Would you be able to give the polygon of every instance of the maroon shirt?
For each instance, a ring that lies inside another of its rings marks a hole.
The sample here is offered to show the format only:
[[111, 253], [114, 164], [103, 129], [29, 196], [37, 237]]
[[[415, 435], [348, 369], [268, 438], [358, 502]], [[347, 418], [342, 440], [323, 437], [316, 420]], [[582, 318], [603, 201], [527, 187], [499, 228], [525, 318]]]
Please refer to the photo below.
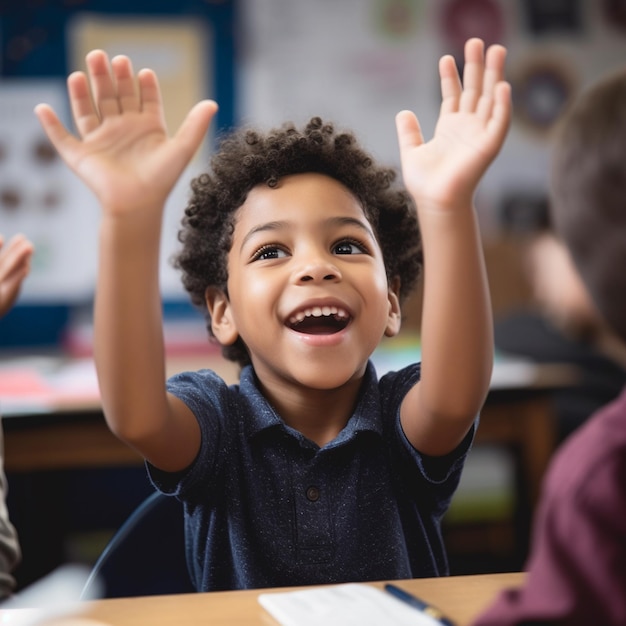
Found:
[[543, 493], [535, 521], [531, 553], [527, 565], [528, 577], [523, 587], [503, 592], [492, 606], [475, 622], [473, 626], [504, 626], [516, 624], [544, 624], [621, 626], [626, 624], [626, 388], [616, 400], [600, 410], [565, 442], [555, 455], [544, 482]]

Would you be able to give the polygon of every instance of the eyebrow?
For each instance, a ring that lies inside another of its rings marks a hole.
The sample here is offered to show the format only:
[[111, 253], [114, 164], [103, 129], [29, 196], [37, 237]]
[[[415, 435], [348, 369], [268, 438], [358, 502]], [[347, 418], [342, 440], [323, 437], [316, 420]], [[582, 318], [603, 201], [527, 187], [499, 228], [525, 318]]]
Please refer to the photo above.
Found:
[[[355, 218], [339, 216], [330, 218], [325, 221], [325, 225], [336, 226], [350, 225], [358, 228], [365, 232], [375, 240], [377, 240], [373, 232], [368, 223]], [[286, 227], [291, 223], [288, 221], [271, 221], [254, 227], [246, 234], [241, 243], [240, 249], [243, 249], [248, 240], [256, 234], [260, 232], [277, 231]]]

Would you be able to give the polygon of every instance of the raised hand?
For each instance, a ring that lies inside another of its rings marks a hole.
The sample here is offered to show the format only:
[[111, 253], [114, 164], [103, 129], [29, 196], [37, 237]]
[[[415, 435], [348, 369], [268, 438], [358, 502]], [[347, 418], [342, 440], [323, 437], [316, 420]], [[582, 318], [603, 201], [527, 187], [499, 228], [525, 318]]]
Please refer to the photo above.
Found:
[[96, 50], [86, 56], [87, 73], [75, 72], [68, 77], [68, 92], [72, 111], [79, 137], [75, 137], [63, 126], [49, 105], [39, 104], [35, 111], [47, 135], [63, 159], [95, 193], [105, 211], [117, 212], [152, 207], [161, 208], [174, 185], [200, 144], [218, 106], [212, 101], [202, 101], [192, 108], [176, 134], [170, 138], [166, 130], [158, 81], [153, 71], [145, 69], [135, 75], [130, 60], [124, 56], [117, 56], [110, 61], [104, 51]]
[[511, 111], [510, 85], [503, 80], [506, 49], [498, 45], [490, 46], [485, 56], [483, 42], [479, 39], [469, 39], [465, 46], [465, 62], [462, 85], [452, 56], [446, 55], [440, 60], [439, 69], [441, 81], [442, 103], [433, 138], [425, 143], [417, 117], [410, 110], [398, 113], [396, 120], [403, 176], [406, 187], [420, 206], [444, 209], [471, 205], [473, 195], [482, 176], [502, 146], [510, 123]]
[[0, 318], [11, 309], [17, 298], [24, 278], [28, 275], [30, 268], [30, 262], [33, 252], [33, 245], [22, 235], [14, 235], [5, 246], [3, 238], [0, 234]]

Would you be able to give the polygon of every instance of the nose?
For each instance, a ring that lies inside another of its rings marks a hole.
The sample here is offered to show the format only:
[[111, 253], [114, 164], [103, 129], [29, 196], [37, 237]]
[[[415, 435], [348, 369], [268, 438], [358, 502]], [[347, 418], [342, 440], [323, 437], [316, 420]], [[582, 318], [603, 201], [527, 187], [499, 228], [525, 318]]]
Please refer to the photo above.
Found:
[[295, 271], [295, 282], [300, 283], [331, 281], [337, 281], [341, 279], [341, 273], [337, 266], [328, 259], [318, 258], [317, 259], [308, 261]]

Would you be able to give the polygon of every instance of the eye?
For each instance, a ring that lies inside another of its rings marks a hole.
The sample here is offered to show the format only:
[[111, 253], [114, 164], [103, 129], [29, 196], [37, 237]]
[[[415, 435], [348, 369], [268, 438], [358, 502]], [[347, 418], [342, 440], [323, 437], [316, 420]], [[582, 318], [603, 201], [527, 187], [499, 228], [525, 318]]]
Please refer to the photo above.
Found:
[[350, 239], [346, 239], [338, 242], [334, 245], [333, 250], [334, 254], [342, 255], [363, 254], [367, 252], [366, 247], [362, 243], [355, 240]]
[[252, 257], [252, 261], [262, 260], [266, 260], [282, 258], [287, 256], [287, 252], [278, 246], [276, 245], [265, 245], [255, 252]]

